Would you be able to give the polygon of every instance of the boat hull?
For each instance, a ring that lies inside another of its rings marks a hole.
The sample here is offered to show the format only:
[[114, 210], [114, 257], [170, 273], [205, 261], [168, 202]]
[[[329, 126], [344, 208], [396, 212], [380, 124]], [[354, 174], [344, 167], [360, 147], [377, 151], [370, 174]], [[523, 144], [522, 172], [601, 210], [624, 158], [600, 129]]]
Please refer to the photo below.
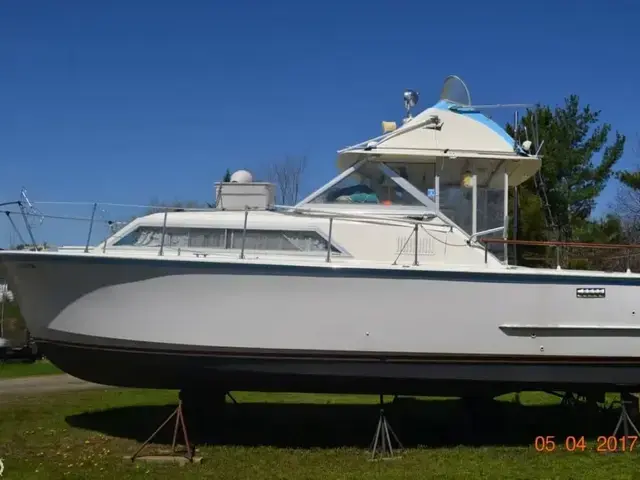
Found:
[[[66, 372], [89, 381], [118, 386], [185, 389], [208, 384], [218, 389], [233, 390], [471, 395], [531, 389], [614, 390], [621, 386], [640, 387], [640, 338], [635, 311], [640, 312], [640, 304], [634, 297], [640, 278], [636, 276], [575, 276], [531, 273], [440, 271], [417, 268], [370, 268], [323, 265], [279, 265], [248, 261], [242, 262], [112, 257], [104, 254], [2, 253], [10, 281], [30, 330], [44, 354]], [[594, 287], [607, 290], [604, 298], [577, 298], [577, 289]], [[561, 326], [570, 317], [572, 328]]]
[[61, 369], [79, 378], [99, 383], [124, 387], [168, 389], [212, 389], [220, 391], [243, 391], [378, 394], [458, 396], [494, 396], [515, 391], [532, 390], [556, 390], [589, 393], [602, 393], [627, 388], [635, 391], [639, 386], [640, 363], [636, 359], [622, 358], [559, 358], [542, 360], [531, 358], [478, 357], [408, 356], [383, 358], [376, 353], [366, 352], [349, 356], [333, 352], [301, 352], [297, 355], [288, 352], [224, 351], [199, 351], [171, 350], [149, 347], [134, 349], [97, 347], [93, 345], [43, 341], [38, 344], [46, 356]]

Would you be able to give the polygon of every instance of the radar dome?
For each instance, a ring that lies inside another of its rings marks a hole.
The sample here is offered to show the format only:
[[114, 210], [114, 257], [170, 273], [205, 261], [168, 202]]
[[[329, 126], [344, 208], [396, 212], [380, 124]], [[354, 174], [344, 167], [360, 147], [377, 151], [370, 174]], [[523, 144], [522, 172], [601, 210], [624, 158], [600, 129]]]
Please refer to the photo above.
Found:
[[230, 182], [235, 183], [251, 183], [253, 179], [252, 174], [249, 172], [245, 170], [238, 170], [231, 175]]

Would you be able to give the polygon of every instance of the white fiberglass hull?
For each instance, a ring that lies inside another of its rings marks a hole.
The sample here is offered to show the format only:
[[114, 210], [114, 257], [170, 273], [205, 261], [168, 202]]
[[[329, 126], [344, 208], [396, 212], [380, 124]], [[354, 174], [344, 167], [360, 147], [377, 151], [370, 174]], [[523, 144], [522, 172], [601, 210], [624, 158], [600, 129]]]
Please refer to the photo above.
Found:
[[[231, 390], [369, 391], [376, 394], [382, 388], [399, 393], [452, 393], [476, 389], [514, 389], [575, 384], [581, 387], [640, 384], [640, 302], [637, 295], [640, 276], [546, 272], [431, 270], [421, 267], [368, 267], [325, 264], [283, 265], [234, 260], [118, 257], [107, 255], [34, 252], [3, 252], [0, 257], [7, 267], [11, 284], [33, 337], [48, 357], [69, 373], [98, 383], [155, 388], [184, 388], [194, 383], [216, 382]], [[579, 298], [576, 293], [581, 288], [598, 288], [604, 298]]]

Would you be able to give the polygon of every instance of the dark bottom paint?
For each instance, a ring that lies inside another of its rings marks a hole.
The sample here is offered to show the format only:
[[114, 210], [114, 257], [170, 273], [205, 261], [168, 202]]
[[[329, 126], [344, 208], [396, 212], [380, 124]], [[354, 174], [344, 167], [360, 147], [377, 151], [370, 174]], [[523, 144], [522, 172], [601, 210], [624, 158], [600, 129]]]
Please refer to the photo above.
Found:
[[38, 346], [53, 363], [69, 374], [88, 381], [114, 386], [167, 389], [203, 389], [219, 391], [257, 391], [288, 392], [464, 396], [493, 396], [510, 392], [528, 390], [559, 390], [588, 394], [623, 390], [640, 391], [640, 359], [548, 359], [537, 358], [524, 361], [514, 357], [496, 357], [420, 358], [384, 359], [350, 357], [313, 356], [308, 351], [304, 357], [288, 358], [284, 355], [248, 353], [241, 350], [220, 352], [170, 352], [155, 350], [104, 349], [83, 345], [39, 341]]

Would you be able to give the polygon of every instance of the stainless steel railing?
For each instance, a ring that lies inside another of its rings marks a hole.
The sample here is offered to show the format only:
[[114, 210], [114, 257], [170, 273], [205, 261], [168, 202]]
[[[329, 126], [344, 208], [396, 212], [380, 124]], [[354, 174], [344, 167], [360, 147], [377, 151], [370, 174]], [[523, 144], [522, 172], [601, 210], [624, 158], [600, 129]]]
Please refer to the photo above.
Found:
[[[333, 240], [336, 221], [365, 223], [379, 225], [411, 228], [412, 232], [400, 249], [392, 264], [396, 265], [413, 239], [412, 265], [416, 266], [420, 265], [420, 230], [427, 232], [451, 232], [454, 227], [442, 221], [435, 213], [424, 210], [417, 210], [409, 214], [420, 215], [421, 219], [396, 217], [396, 213], [384, 215], [389, 209], [380, 214], [363, 214], [325, 210], [306, 207], [274, 206], [273, 210], [290, 215], [301, 215], [328, 220], [327, 236], [324, 240], [326, 245], [325, 262], [331, 263], [334, 253]], [[49, 218], [87, 221], [89, 226], [83, 248], [84, 253], [96, 251], [96, 247], [91, 248], [91, 241], [96, 232], [96, 228], [105, 209], [116, 207], [143, 208], [147, 210], [144, 215], [155, 213], [162, 213], [162, 226], [157, 255], [164, 256], [169, 247], [173, 252], [176, 247], [167, 243], [168, 236], [169, 214], [175, 211], [200, 212], [204, 211], [214, 214], [218, 212], [210, 208], [196, 208], [164, 206], [153, 206], [90, 202], [39, 202], [39, 204], [58, 204], [91, 207], [89, 217], [48, 215], [37, 213], [41, 218]], [[110, 228], [117, 223], [102, 218], [109, 226], [106, 237], [97, 247], [105, 254], [109, 247], [122, 238], [121, 229], [114, 231]], [[250, 222], [250, 214], [253, 210], [245, 208], [239, 259], [246, 259], [248, 226]], [[177, 250], [178, 255], [189, 252], [197, 256], [210, 255], [218, 255], [220, 253], [204, 252], [180, 246]], [[132, 215], [125, 224], [143, 215]], [[25, 212], [12, 212], [26, 216]], [[467, 246], [451, 244], [451, 246]], [[32, 231], [29, 236], [33, 238]]]

